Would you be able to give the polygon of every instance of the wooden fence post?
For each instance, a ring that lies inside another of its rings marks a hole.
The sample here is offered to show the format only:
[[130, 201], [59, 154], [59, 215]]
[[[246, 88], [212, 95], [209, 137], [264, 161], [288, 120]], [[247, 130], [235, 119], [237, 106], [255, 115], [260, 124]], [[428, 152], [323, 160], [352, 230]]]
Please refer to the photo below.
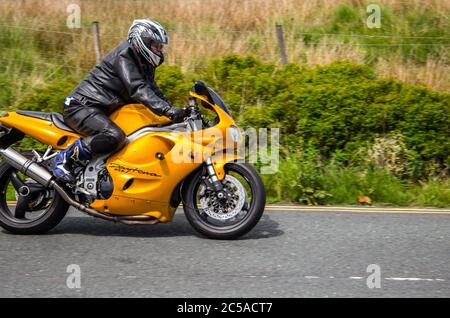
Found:
[[96, 63], [99, 64], [101, 60], [101, 50], [100, 43], [99, 26], [99, 22], [95, 21], [93, 22], [92, 23], [92, 29], [93, 33], [94, 43], [96, 58]]
[[276, 24], [276, 33], [278, 41], [280, 52], [282, 64], [288, 64], [288, 58], [287, 56], [285, 43], [283, 29], [282, 25], [278, 24]]

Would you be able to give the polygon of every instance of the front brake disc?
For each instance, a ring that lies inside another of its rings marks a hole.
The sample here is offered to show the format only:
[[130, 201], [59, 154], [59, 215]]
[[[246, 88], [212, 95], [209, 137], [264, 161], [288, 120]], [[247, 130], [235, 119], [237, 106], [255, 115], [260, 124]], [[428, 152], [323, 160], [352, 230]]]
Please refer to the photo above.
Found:
[[222, 182], [225, 189], [233, 195], [224, 203], [220, 203], [216, 197], [214, 191], [208, 191], [203, 184], [199, 190], [200, 200], [200, 208], [209, 216], [214, 219], [224, 221], [233, 218], [242, 211], [247, 198], [246, 190], [240, 181], [231, 175], [227, 175]]

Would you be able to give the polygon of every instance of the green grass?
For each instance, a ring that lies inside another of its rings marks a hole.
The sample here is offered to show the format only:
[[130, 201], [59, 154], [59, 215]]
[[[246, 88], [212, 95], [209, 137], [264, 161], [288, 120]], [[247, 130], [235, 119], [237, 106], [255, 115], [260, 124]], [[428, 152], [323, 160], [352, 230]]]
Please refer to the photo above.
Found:
[[328, 204], [333, 205], [352, 205], [359, 204], [359, 197], [364, 196], [369, 197], [374, 205], [422, 206], [446, 208], [450, 207], [450, 179], [433, 179], [416, 183], [410, 181], [402, 180], [398, 177], [383, 169], [363, 166], [346, 167], [330, 162], [324, 164], [311, 156], [290, 155], [287, 159], [281, 159], [279, 173], [272, 175], [264, 175], [263, 179], [265, 184], [269, 203], [282, 202], [289, 202], [305, 204], [320, 205]]
[[[298, 39], [302, 39], [307, 45], [313, 45], [325, 37], [319, 33], [353, 35], [364, 35], [363, 37], [345, 36], [330, 36], [329, 42], [352, 43], [362, 45], [366, 53], [365, 58], [366, 62], [371, 63], [376, 61], [380, 58], [386, 58], [398, 54], [405, 60], [411, 59], [419, 63], [424, 63], [431, 58], [437, 58], [448, 61], [450, 54], [448, 47], [450, 35], [450, 21], [445, 14], [440, 14], [434, 10], [427, 8], [419, 11], [408, 8], [399, 12], [387, 6], [381, 6], [381, 28], [368, 29], [366, 22], [368, 15], [365, 5], [359, 6], [342, 4], [326, 14], [329, 16], [319, 24], [313, 25], [297, 25], [294, 29]], [[383, 37], [386, 35], [398, 35], [402, 37]], [[307, 32], [317, 34], [303, 34]]]
[[7, 200], [10, 201], [15, 201], [16, 199], [15, 193], [15, 189], [11, 186], [8, 186], [7, 193]]
[[410, 192], [413, 196], [413, 204], [419, 206], [432, 206], [444, 208], [446, 207], [450, 207], [450, 180], [432, 180], [427, 182], [421, 182], [420, 185], [410, 188]]
[[[375, 206], [386, 205], [411, 206], [450, 208], [450, 180], [432, 180], [415, 183], [404, 182], [383, 169], [370, 169], [359, 167], [341, 167], [333, 163], [322, 165], [314, 161], [311, 157], [300, 160], [295, 156], [290, 156], [289, 158], [281, 161], [279, 173], [272, 175], [262, 175], [268, 197], [266, 203], [288, 202], [312, 205], [356, 205], [360, 196], [369, 196]], [[12, 201], [16, 200], [14, 188], [9, 184], [7, 191], [7, 200]]]

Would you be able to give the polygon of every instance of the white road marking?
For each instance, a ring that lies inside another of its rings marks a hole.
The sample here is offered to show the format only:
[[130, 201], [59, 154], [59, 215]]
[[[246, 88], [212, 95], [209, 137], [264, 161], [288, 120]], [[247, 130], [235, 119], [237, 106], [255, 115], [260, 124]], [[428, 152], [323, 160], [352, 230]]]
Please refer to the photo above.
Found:
[[386, 280], [401, 281], [446, 281], [443, 279], [439, 279], [421, 278], [408, 278], [392, 277], [388, 277], [390, 278], [385, 278]]
[[[386, 279], [384, 280], [399, 281], [427, 281], [434, 282], [432, 281], [440, 282], [444, 282], [447, 280], [438, 278], [437, 279], [425, 278], [418, 278], [410, 277], [412, 278], [402, 277], [388, 277], [383, 279]], [[339, 277], [337, 278], [333, 276], [329, 276], [328, 278], [324, 277], [314, 276], [304, 276], [304, 278], [309, 279], [340, 279]], [[348, 278], [348, 279], [355, 280], [361, 280], [365, 279], [365, 277], [353, 276], [349, 277]]]

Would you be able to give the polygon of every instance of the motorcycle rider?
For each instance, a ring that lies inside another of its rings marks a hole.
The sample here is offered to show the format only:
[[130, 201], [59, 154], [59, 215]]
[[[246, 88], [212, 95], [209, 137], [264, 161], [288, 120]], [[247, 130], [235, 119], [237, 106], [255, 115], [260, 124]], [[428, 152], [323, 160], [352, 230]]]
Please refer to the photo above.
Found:
[[133, 22], [128, 33], [128, 39], [123, 41], [106, 56], [79, 84], [66, 99], [63, 114], [65, 123], [85, 137], [76, 141], [65, 150], [59, 153], [53, 161], [53, 173], [57, 179], [66, 183], [74, 183], [75, 178], [71, 172], [74, 163], [91, 159], [92, 157], [110, 154], [119, 150], [125, 145], [126, 137], [123, 131], [113, 122], [109, 119], [109, 115], [123, 105], [131, 103], [141, 103], [148, 107], [156, 114], [167, 116], [174, 122], [181, 122], [185, 116], [185, 110], [172, 106], [157, 85], [154, 78], [156, 68], [164, 62], [164, 47], [169, 41], [166, 30], [157, 22], [150, 19], [140, 19]]

